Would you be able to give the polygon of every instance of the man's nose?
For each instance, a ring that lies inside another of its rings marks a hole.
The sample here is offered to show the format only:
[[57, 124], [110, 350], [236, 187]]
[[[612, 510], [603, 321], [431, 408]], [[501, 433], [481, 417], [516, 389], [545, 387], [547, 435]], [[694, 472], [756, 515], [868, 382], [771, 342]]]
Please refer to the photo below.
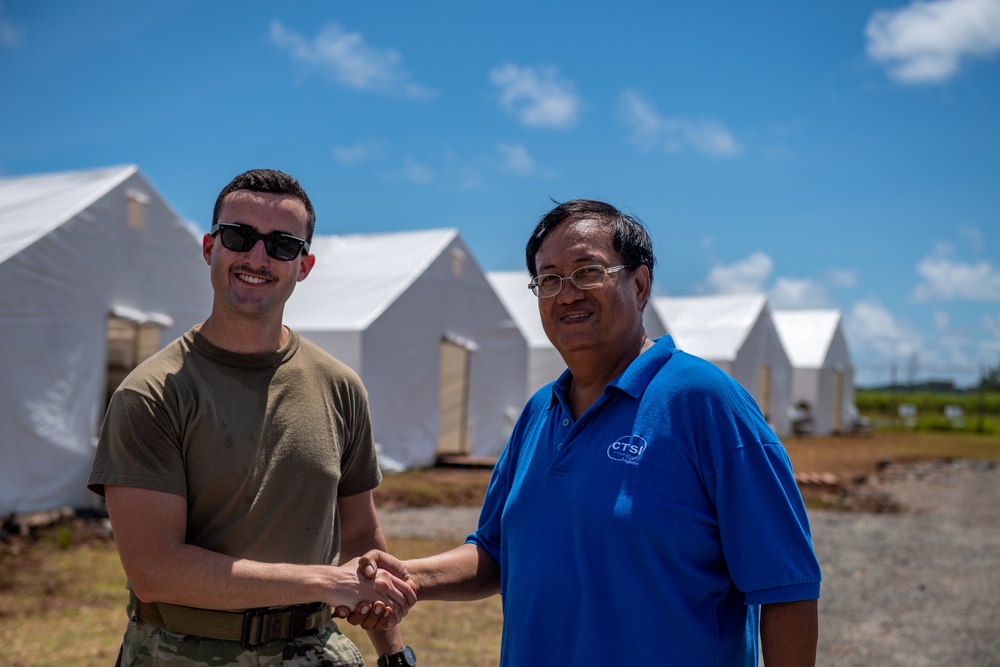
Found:
[[265, 244], [263, 239], [258, 239], [246, 254], [247, 259], [259, 263], [265, 263], [270, 259], [266, 251]]
[[562, 282], [560, 291], [556, 298], [563, 302], [568, 303], [579, 299], [583, 297], [585, 291], [580, 288], [573, 282], [571, 278], [565, 278]]

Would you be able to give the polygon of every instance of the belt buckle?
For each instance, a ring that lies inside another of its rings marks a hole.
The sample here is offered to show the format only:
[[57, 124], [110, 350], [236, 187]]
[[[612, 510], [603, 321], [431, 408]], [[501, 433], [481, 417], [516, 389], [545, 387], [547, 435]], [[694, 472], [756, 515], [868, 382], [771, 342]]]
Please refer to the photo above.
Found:
[[[310, 617], [314, 608], [321, 608], [323, 605], [293, 605], [282, 609], [255, 608], [244, 612], [241, 640], [241, 645], [246, 649], [251, 649], [265, 642], [281, 639], [287, 640], [295, 637], [310, 629], [309, 624]], [[252, 637], [253, 633], [253, 622], [258, 619], [256, 637]], [[287, 632], [283, 629], [286, 625], [287, 619]]]
[[[244, 612], [243, 623], [241, 637], [241, 644], [244, 649], [252, 649], [261, 643], [260, 639], [263, 633], [263, 617], [269, 612], [264, 608], [256, 608]], [[256, 641], [251, 641], [251, 634], [254, 619], [259, 619]]]
[[290, 632], [292, 637], [296, 637], [302, 634], [309, 629], [309, 620], [311, 613], [309, 610], [313, 605], [295, 605], [290, 608], [291, 613]]

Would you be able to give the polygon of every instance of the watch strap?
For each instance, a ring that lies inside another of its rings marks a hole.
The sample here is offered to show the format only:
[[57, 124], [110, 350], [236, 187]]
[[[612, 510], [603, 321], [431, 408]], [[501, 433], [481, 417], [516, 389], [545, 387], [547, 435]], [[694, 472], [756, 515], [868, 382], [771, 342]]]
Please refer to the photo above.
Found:
[[409, 667], [410, 663], [407, 659], [407, 653], [412, 654], [412, 649], [405, 645], [403, 649], [395, 653], [385, 655], [378, 658], [377, 663], [377, 667]]

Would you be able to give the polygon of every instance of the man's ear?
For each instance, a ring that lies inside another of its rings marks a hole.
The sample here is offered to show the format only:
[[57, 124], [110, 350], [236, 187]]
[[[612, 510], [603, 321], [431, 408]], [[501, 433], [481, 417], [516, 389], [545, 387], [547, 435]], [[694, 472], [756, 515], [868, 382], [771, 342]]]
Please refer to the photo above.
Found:
[[641, 265], [632, 273], [635, 280], [637, 301], [640, 307], [640, 311], [645, 307], [649, 300], [651, 288], [651, 277], [649, 269], [646, 265]]
[[298, 281], [304, 280], [311, 271], [315, 263], [315, 256], [311, 254], [303, 254], [300, 258], [299, 274], [297, 280]]
[[203, 257], [207, 264], [211, 265], [211, 260], [212, 250], [214, 246], [215, 237], [209, 234], [205, 234], [202, 241], [203, 245], [202, 252], [203, 250]]

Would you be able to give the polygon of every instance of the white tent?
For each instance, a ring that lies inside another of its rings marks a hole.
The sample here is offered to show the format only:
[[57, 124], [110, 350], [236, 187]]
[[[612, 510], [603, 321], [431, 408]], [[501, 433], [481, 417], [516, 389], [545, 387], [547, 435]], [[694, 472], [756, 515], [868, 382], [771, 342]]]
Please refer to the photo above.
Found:
[[526, 395], [530, 396], [541, 387], [556, 379], [567, 368], [561, 356], [551, 343], [545, 333], [539, 316], [537, 299], [527, 287], [530, 277], [526, 271], [498, 271], [486, 273], [488, 280], [514, 322], [523, 335], [527, 343], [526, 372]]
[[[524, 336], [528, 345], [527, 368], [527, 392], [529, 396], [543, 386], [556, 379], [566, 368], [564, 361], [545, 333], [539, 316], [538, 299], [527, 287], [531, 277], [526, 271], [497, 271], [486, 274], [488, 279], [513, 320]], [[648, 304], [644, 314], [644, 323], [647, 335], [653, 338], [663, 335], [666, 331], [659, 317], [652, 306]]]
[[211, 304], [211, 286], [197, 236], [133, 165], [100, 169], [0, 179], [0, 453], [0, 515], [46, 510], [66, 506], [84, 508], [96, 506], [99, 499], [84, 488], [108, 394], [134, 365], [207, 315]]
[[751, 394], [778, 435], [785, 435], [791, 430], [787, 409], [791, 402], [791, 365], [772, 320], [766, 297], [762, 295], [717, 295], [697, 297], [656, 297], [652, 302], [665, 325], [670, 331], [678, 348], [707, 360], [722, 368]]
[[317, 259], [312, 273], [297, 286], [285, 309], [285, 323], [360, 373], [369, 394], [374, 433], [384, 469], [432, 465], [439, 455], [498, 457], [512, 428], [512, 421], [525, 401], [526, 343], [455, 229], [392, 233], [315, 237], [311, 248]]
[[804, 402], [808, 404], [813, 434], [826, 434], [842, 432], [851, 422], [852, 416], [849, 412], [854, 403], [854, 371], [849, 350], [841, 324], [841, 312], [834, 309], [816, 310], [782, 310], [773, 312], [774, 322], [793, 367], [792, 398], [795, 403]]

